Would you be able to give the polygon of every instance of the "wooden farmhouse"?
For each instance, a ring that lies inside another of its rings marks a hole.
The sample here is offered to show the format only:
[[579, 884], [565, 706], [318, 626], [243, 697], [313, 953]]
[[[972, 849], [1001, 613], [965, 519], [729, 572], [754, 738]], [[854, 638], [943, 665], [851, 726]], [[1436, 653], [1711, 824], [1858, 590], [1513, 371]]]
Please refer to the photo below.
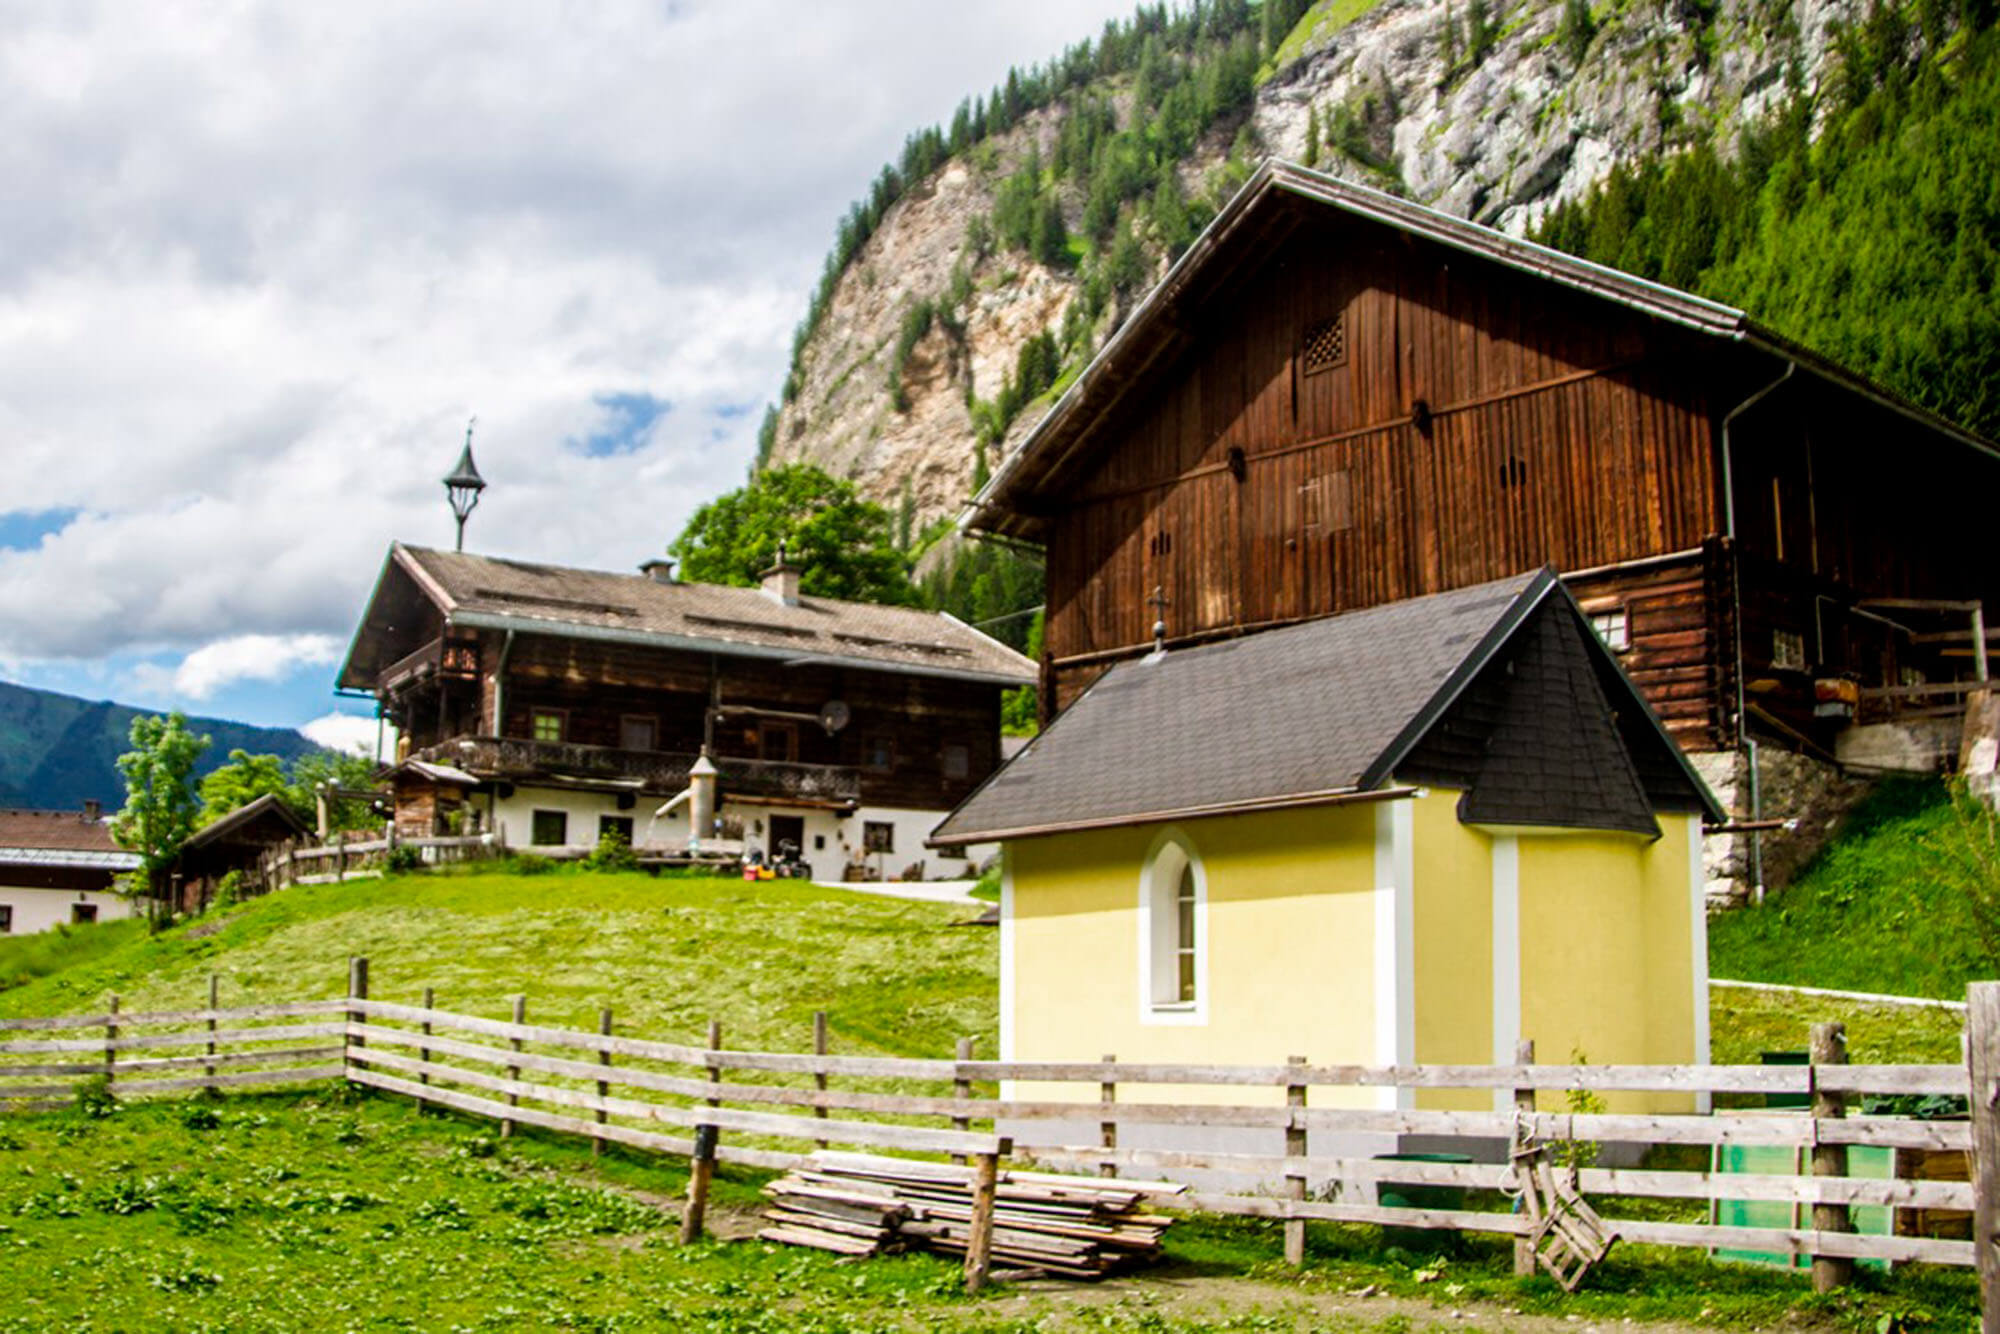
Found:
[[1864, 766], [1933, 767], [1955, 748], [1963, 696], [1984, 672], [1983, 604], [2000, 596], [1987, 512], [2000, 488], [2000, 451], [1726, 308], [1288, 164], [1265, 164], [1174, 267], [976, 498], [970, 527], [1046, 547], [1048, 578], [1044, 708], [1060, 711], [1112, 665], [1151, 652], [1158, 622], [1170, 650], [1466, 586], [1553, 564], [1671, 733], [1744, 817], [1791, 812], [1753, 810], [1755, 748]]
[[80, 811], [0, 810], [0, 935], [39, 932], [61, 925], [88, 924], [132, 915], [134, 901], [116, 892], [115, 878], [139, 869], [139, 858], [114, 844], [108, 822], [93, 801]]
[[[938, 828], [937, 844], [1002, 841], [1000, 1046], [1003, 1060], [1187, 1063], [1510, 1063], [1523, 1036], [1552, 1060], [1682, 1065], [1708, 1060], [1701, 823], [1719, 815], [1710, 795], [1552, 570], [1531, 574], [1118, 662], [1096, 677], [1052, 724]], [[1487, 1093], [1403, 1091], [1401, 1106], [1490, 1107]], [[1632, 1097], [1624, 1106], [1669, 1110], [1674, 1097]], [[1169, 1102], [1202, 1093], [1158, 1088]], [[1052, 1086], [1032, 1096], [1075, 1097]]]
[[[490, 831], [510, 845], [573, 854], [615, 830], [645, 855], [680, 856], [721, 839], [771, 857], [795, 847], [816, 878], [962, 873], [963, 858], [941, 862], [923, 844], [933, 825], [999, 764], [1001, 693], [1034, 681], [1032, 662], [944, 613], [802, 596], [799, 568], [781, 559], [757, 589], [678, 582], [663, 559], [629, 576], [397, 545], [392, 547], [339, 679], [342, 688], [371, 694], [401, 734], [399, 762], [391, 775], [396, 825], [403, 836]], [[691, 828], [693, 781], [715, 775], [714, 827]]]

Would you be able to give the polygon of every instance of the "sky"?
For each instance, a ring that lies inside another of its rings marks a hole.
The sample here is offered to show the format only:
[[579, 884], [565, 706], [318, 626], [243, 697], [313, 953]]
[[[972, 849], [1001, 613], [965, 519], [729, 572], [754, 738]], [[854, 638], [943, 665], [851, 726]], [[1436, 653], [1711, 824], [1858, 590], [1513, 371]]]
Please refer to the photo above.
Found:
[[856, 0], [567, 0], [211, 3], [0, 0], [0, 172], [14, 187], [0, 193], [0, 679], [86, 697], [303, 729], [322, 742], [375, 741], [371, 702], [335, 699], [332, 680], [391, 541], [449, 546], [453, 527], [442, 486], [468, 431], [488, 487], [466, 530], [469, 551], [621, 570], [661, 551], [700, 502], [740, 484], [838, 220], [912, 131], [1129, 11], [1133, 0]]

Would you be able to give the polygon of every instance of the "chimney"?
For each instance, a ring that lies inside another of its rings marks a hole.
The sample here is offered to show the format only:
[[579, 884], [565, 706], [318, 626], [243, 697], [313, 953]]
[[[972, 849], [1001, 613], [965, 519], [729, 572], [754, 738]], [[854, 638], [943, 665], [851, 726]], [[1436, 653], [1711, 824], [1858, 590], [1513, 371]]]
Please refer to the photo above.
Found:
[[761, 587], [765, 596], [784, 606], [797, 606], [799, 602], [799, 579], [801, 568], [788, 561], [783, 542], [778, 545], [776, 563], [761, 574]]
[[667, 584], [677, 583], [675, 576], [675, 563], [672, 558], [662, 557], [647, 559], [639, 565], [640, 572], [656, 582]]
[[83, 806], [84, 818], [86, 822], [95, 823], [101, 818], [101, 804], [96, 798], [84, 800]]

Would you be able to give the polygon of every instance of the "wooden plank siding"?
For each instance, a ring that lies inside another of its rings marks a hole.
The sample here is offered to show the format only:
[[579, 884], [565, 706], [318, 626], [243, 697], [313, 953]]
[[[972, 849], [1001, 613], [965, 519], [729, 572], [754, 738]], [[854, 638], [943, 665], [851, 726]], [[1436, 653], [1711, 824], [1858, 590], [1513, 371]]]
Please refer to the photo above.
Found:
[[[693, 754], [707, 742], [718, 760], [763, 758], [859, 769], [864, 804], [936, 810], [958, 803], [999, 764], [999, 690], [989, 685], [861, 669], [737, 657], [714, 660], [707, 654], [551, 636], [517, 635], [506, 662], [503, 713], [496, 719], [496, 678], [503, 638], [491, 631], [481, 634], [478, 680], [444, 681], [445, 707], [429, 695], [411, 702], [407, 734], [417, 750], [457, 736], [479, 735], [531, 740], [537, 710], [561, 711], [564, 743], [622, 749], [625, 718], [648, 719], [654, 724], [656, 751]], [[723, 707], [815, 715], [830, 700], [844, 700], [852, 711], [849, 725], [834, 735], [806, 719], [784, 721], [796, 744], [788, 753], [765, 755], [755, 714], [728, 715], [706, 724], [712, 688]], [[968, 764], [962, 777], [945, 775], [946, 745], [964, 745]], [[868, 766], [869, 750], [878, 739], [888, 742], [891, 762], [885, 767]]]
[[[2000, 454], [1943, 431], [1810, 360], [1788, 368], [1785, 349], [1697, 333], [1622, 304], [1335, 209], [1273, 204], [1273, 226], [1248, 233], [1214, 279], [1189, 290], [1173, 312], [1175, 351], [1117, 393], [1098, 393], [1089, 433], [1036, 482], [1029, 513], [1048, 550], [1048, 692], [1059, 711], [1119, 656], [1145, 651], [1163, 593], [1166, 642], [1191, 643], [1462, 587], [1548, 564], [1572, 573], [1578, 595], [1630, 606], [1629, 671], [1678, 739], [1694, 750], [1732, 745], [1744, 727], [1794, 748], [1829, 750], [1845, 717], [1815, 717], [1815, 682], [1841, 676], [1868, 686], [1969, 679], [1970, 644], [1936, 639], [1965, 625], [1922, 612], [1898, 630], [1855, 611], [1871, 598], [1977, 601], [2000, 608], [2000, 563], [1990, 557], [1988, 498], [2000, 489]], [[1338, 321], [1338, 356], [1307, 358], [1335, 342], [1321, 335]]]
[[[1333, 220], [1297, 232], [1240, 290], [1204, 309], [1193, 344], [1152, 393], [1112, 423], [1050, 532], [1048, 645], [1057, 662], [1057, 706], [1066, 705], [1103, 667], [1062, 660], [1146, 642], [1155, 614], [1148, 595], [1161, 590], [1169, 639], [1311, 618], [1477, 583], [1549, 562], [1575, 570], [1698, 548], [1716, 526], [1708, 400], [1652, 361], [1692, 356], [1682, 338], [1632, 315], [1465, 256], [1450, 257], [1351, 221]], [[1696, 635], [1703, 654], [1714, 646], [1696, 582], [1675, 592], [1678, 621], [1660, 606], [1647, 614], [1662, 635]], [[1345, 359], [1311, 370], [1300, 359], [1305, 331], [1332, 318], [1343, 324]], [[1712, 673], [1705, 662], [1661, 663], [1663, 690]], [[1688, 728], [1712, 728], [1707, 711], [1682, 704]], [[1645, 651], [1688, 653], [1690, 644], [1664, 642]]]

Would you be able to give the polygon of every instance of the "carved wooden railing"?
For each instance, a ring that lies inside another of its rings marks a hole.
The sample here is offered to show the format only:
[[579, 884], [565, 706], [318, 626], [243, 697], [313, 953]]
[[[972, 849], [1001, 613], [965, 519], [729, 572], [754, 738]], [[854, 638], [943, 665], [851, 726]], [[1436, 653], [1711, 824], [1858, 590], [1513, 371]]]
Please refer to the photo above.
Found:
[[[480, 736], [460, 738], [423, 749], [421, 759], [451, 765], [481, 777], [525, 781], [550, 774], [605, 781], [640, 782], [649, 791], [677, 792], [686, 787], [696, 755], [683, 752], [643, 751], [574, 743]], [[723, 799], [735, 795], [833, 802], [859, 801], [861, 772], [853, 767], [779, 762], [723, 756], [716, 759]]]

